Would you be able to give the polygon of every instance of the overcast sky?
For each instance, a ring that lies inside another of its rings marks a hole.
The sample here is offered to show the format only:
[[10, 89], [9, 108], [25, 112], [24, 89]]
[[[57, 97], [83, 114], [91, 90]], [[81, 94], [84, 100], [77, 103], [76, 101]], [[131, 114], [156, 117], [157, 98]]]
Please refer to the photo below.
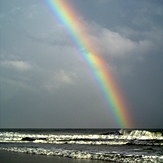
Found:
[[[58, 22], [43, 0], [0, 0], [0, 128], [13, 127], [23, 127], [74, 128], [85, 127], [90, 128], [94, 127], [98, 128], [103, 127], [108, 128], [113, 127], [117, 127], [111, 116], [109, 109], [104, 105], [100, 94], [96, 85], [90, 75], [86, 65], [77, 53], [68, 36], [65, 32], [62, 24]], [[101, 57], [105, 59], [111, 71], [114, 75], [124, 97], [128, 104], [130, 115], [136, 127], [143, 127], [161, 128], [163, 124], [163, 43], [163, 0], [68, 0], [78, 13], [78, 19], [83, 21], [90, 32], [89, 36], [99, 49]]]

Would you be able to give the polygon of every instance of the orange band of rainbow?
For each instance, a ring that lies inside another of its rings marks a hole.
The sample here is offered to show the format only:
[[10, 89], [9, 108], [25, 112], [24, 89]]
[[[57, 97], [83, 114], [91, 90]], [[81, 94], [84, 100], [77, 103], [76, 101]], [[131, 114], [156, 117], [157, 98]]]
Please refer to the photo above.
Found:
[[78, 14], [73, 10], [75, 9], [70, 8], [71, 5], [66, 3], [66, 0], [45, 0], [45, 1], [55, 16], [64, 26], [66, 31], [70, 36], [73, 42], [76, 46], [81, 56], [88, 65], [90, 68], [95, 78], [102, 93], [104, 100], [112, 115], [115, 120], [116, 125], [117, 127], [128, 128], [133, 127], [132, 121], [131, 121], [129, 112], [122, 97], [114, 79], [110, 72], [107, 69], [107, 65], [105, 61], [97, 54], [97, 51], [88, 37], [88, 33], [84, 24], [78, 20], [79, 18]]

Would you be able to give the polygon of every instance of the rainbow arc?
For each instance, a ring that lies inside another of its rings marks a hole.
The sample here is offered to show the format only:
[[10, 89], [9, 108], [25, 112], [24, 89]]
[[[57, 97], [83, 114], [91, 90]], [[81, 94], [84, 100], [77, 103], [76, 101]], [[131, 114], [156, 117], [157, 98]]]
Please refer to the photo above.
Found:
[[66, 0], [45, 0], [46, 3], [54, 15], [58, 20], [59, 22], [63, 24], [66, 32], [67, 32], [74, 44], [77, 48], [81, 57], [82, 57], [89, 67], [93, 75], [97, 82], [97, 86], [99, 87], [102, 94], [104, 100], [108, 108], [115, 120], [115, 124], [119, 127], [124, 128], [129, 128], [133, 127], [133, 124], [129, 113], [129, 109], [128, 109], [124, 100], [121, 95], [120, 91], [113, 76], [109, 71], [106, 63], [98, 53], [97, 50], [93, 44], [89, 39], [87, 30], [83, 23], [82, 24], [79, 20], [78, 22], [78, 16], [77, 12], [73, 9], [69, 3], [65, 3], [68, 1]]

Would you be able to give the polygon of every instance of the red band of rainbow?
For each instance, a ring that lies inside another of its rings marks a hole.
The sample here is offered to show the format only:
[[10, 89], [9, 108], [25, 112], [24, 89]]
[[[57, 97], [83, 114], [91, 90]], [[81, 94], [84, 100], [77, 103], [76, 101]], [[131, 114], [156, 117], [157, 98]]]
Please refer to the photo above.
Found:
[[81, 56], [90, 68], [93, 75], [96, 80], [101, 91], [105, 102], [110, 111], [111, 112], [116, 124], [114, 124], [118, 127], [124, 128], [128, 128], [133, 127], [132, 121], [131, 121], [129, 112], [127, 108], [119, 90], [113, 77], [109, 71], [107, 69], [107, 65], [105, 61], [97, 54], [97, 51], [88, 37], [88, 33], [83, 23], [78, 20], [79, 18], [78, 14], [73, 10], [75, 9], [70, 8], [71, 5], [66, 3], [66, 0], [45, 0], [46, 3], [49, 7], [55, 16], [64, 26], [66, 31], [70, 36], [73, 42], [76, 46]]

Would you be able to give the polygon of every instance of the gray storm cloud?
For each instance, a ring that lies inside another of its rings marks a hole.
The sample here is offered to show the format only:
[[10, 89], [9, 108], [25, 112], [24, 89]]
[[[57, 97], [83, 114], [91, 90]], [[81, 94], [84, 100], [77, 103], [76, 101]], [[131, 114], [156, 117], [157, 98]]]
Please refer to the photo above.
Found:
[[[0, 42], [0, 127], [70, 127], [89, 127], [107, 127], [117, 127], [112, 120], [112, 116], [109, 108], [105, 107], [101, 94], [98, 87], [95, 83], [87, 64], [77, 52], [76, 47], [68, 36], [64, 29], [62, 24], [56, 20], [43, 2], [38, 0], [34, 1], [30, 0], [18, 0], [11, 2], [8, 0], [2, 0], [0, 3], [1, 8], [0, 13], [0, 33], [1, 37]], [[153, 127], [157, 128], [162, 127], [162, 120], [163, 74], [162, 54], [163, 30], [162, 20], [163, 14], [162, 0], [154, 1], [143, 0], [142, 2], [126, 0], [128, 1], [100, 0], [88, 1], [70, 0], [73, 6], [79, 14], [78, 18], [87, 28], [89, 32], [88, 36], [98, 50], [100, 55], [108, 64], [108, 68], [114, 75], [128, 104], [131, 114], [131, 118], [134, 122], [136, 127]]]

